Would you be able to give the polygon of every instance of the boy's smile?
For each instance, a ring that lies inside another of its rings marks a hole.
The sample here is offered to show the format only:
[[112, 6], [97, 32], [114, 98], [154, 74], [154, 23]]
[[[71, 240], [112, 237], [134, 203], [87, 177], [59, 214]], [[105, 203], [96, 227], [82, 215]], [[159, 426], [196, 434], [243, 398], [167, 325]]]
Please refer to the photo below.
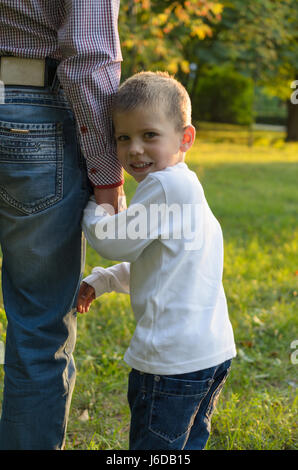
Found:
[[184, 159], [181, 147], [183, 136], [183, 131], [179, 132], [175, 129], [174, 120], [167, 118], [163, 112], [155, 107], [151, 107], [143, 108], [139, 107], [130, 111], [122, 112], [116, 112], [113, 119], [114, 123], [118, 158], [125, 170], [139, 182], [143, 180], [149, 173], [161, 170], [169, 166], [173, 166]]

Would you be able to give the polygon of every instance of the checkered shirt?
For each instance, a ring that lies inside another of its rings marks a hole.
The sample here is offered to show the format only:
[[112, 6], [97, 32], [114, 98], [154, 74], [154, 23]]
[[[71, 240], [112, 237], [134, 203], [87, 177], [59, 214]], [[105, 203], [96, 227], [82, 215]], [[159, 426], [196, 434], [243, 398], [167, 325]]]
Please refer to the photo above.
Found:
[[113, 136], [110, 109], [112, 97], [119, 85], [122, 58], [118, 33], [118, 22], [119, 0], [0, 0], [0, 55], [11, 55], [30, 58], [43, 58], [48, 57], [59, 60], [58, 77], [68, 99], [72, 106], [77, 122], [82, 151], [86, 159], [89, 178], [94, 186], [108, 188], [120, 185], [123, 181], [123, 171], [117, 159]]

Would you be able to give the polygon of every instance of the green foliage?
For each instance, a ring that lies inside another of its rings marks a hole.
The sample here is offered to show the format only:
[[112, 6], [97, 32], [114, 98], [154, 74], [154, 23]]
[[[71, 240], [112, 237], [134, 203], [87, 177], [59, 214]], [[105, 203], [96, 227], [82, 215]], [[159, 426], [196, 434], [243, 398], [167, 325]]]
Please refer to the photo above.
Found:
[[267, 87], [273, 95], [285, 99], [289, 98], [291, 93], [290, 84], [295, 77], [297, 71], [298, 49], [298, 39], [297, 0], [284, 0], [280, 2], [273, 0], [248, 0], [243, 8], [243, 0], [222, 0], [223, 10], [220, 22], [214, 26], [212, 37], [208, 37], [200, 43], [192, 44], [192, 56], [198, 58], [194, 61], [200, 65], [207, 64], [213, 64], [220, 65], [224, 63], [232, 64], [239, 71], [253, 78], [254, 82]]
[[249, 0], [244, 10], [242, 0], [228, 0], [224, 2], [223, 24], [225, 26], [220, 33], [219, 38], [229, 49], [228, 54], [231, 60], [237, 61], [242, 69], [249, 71], [257, 79], [274, 71], [279, 60], [278, 52], [278, 48], [288, 43], [289, 33], [289, 1], [277, 2], [274, 0]]
[[122, 70], [124, 78], [143, 69], [158, 70], [156, 69], [166, 70], [174, 74], [180, 70], [185, 74], [189, 74], [189, 62], [185, 56], [185, 50], [191, 42], [197, 38], [201, 41], [206, 37], [212, 35], [212, 25], [220, 20], [222, 6], [220, 2], [206, 0], [198, 2], [197, 0], [178, 1], [160, 0], [124, 0], [120, 2], [119, 25], [119, 30], [124, 61]]
[[[243, 8], [243, 0], [200, 1], [196, 0], [123, 0], [120, 4], [119, 29], [123, 54], [122, 80], [141, 70], [166, 70], [175, 75], [186, 86], [192, 98], [195, 95], [202, 68], [207, 67], [227, 65], [253, 80], [255, 86], [261, 86], [270, 94], [284, 100], [288, 100], [292, 93], [291, 84], [297, 77], [298, 42], [297, 13], [297, 0], [284, 0], [280, 2], [273, 0], [248, 0]], [[229, 108], [227, 122], [250, 123], [256, 111], [255, 102], [246, 114], [247, 104], [250, 99], [246, 92], [237, 105], [237, 99]], [[209, 98], [215, 109], [218, 95]], [[214, 87], [208, 87], [208, 92], [214, 93]], [[288, 125], [293, 118], [289, 116]], [[273, 121], [280, 120], [278, 115]], [[223, 118], [214, 118], [222, 122]], [[210, 118], [205, 114], [205, 120]], [[242, 113], [243, 102], [245, 109]]]
[[230, 67], [214, 67], [207, 71], [199, 78], [196, 89], [193, 94], [193, 116], [194, 120], [199, 120], [239, 124], [250, 124], [253, 119], [252, 113], [253, 93], [253, 89], [251, 80], [241, 75]]
[[286, 102], [275, 96], [270, 95], [266, 89], [257, 87], [255, 89], [255, 102], [256, 122], [270, 124], [285, 125], [286, 121], [287, 111]]

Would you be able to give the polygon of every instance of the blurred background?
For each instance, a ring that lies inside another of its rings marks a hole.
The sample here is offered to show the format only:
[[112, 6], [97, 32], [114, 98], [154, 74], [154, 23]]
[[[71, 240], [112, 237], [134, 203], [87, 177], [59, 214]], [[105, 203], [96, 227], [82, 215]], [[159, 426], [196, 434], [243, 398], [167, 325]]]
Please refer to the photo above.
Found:
[[173, 74], [187, 87], [193, 103], [193, 121], [206, 121], [230, 123], [251, 126], [258, 124], [279, 125], [286, 129], [286, 141], [298, 141], [298, 107], [291, 103], [290, 98], [294, 91], [291, 87], [291, 83], [298, 79], [298, 29], [297, 0], [224, 0], [220, 2], [205, 0], [121, 0], [119, 27], [124, 61], [122, 71], [123, 78], [141, 70], [166, 70]]

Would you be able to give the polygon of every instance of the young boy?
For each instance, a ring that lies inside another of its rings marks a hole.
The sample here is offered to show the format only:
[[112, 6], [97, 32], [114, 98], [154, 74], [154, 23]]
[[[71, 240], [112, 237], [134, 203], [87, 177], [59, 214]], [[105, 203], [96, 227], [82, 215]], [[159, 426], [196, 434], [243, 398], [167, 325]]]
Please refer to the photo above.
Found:
[[136, 321], [136, 328], [124, 359], [132, 369], [129, 376], [128, 399], [131, 411], [130, 450], [158, 450], [203, 449], [209, 436], [211, 415], [230, 368], [231, 360], [236, 353], [232, 329], [222, 282], [223, 260], [223, 243], [221, 227], [208, 206], [202, 187], [195, 173], [189, 170], [184, 162], [185, 152], [191, 148], [195, 138], [195, 130], [191, 123], [191, 106], [189, 96], [182, 85], [166, 73], [142, 72], [130, 78], [121, 85], [115, 99], [113, 110], [113, 119], [119, 160], [124, 168], [139, 184], [129, 207], [115, 215], [110, 215], [91, 199], [85, 210], [83, 226], [86, 237], [92, 247], [105, 258], [123, 262], [106, 269], [98, 267], [83, 281], [78, 298], [78, 312], [87, 312], [94, 298], [111, 291], [129, 293]]

